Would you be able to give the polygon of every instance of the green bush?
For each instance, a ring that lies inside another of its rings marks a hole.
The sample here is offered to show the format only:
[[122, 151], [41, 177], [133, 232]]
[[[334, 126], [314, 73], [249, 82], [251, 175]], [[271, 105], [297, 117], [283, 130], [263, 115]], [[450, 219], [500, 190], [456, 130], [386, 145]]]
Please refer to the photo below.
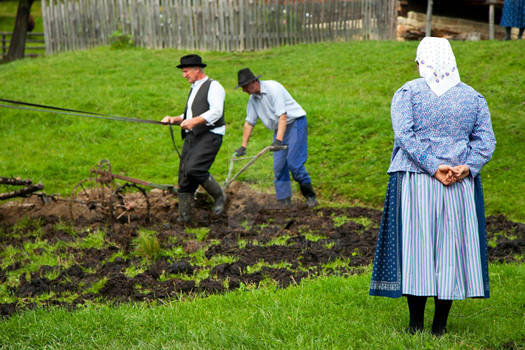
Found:
[[123, 49], [130, 48], [135, 46], [135, 43], [132, 37], [128, 36], [127, 34], [123, 34], [122, 31], [118, 30], [112, 33], [110, 37], [110, 47], [113, 49]]

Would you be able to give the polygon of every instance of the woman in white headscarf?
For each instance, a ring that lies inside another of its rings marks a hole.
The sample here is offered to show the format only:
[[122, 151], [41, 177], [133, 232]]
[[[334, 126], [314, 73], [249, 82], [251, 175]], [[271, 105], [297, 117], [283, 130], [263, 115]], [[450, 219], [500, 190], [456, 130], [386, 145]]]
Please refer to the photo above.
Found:
[[473, 297], [489, 298], [488, 268], [483, 199], [480, 177], [480, 171], [492, 156], [496, 144], [487, 103], [483, 96], [461, 81], [452, 49], [447, 39], [427, 37], [418, 45], [416, 61], [421, 78], [407, 82], [394, 95], [391, 106], [391, 117], [395, 137], [389, 172], [390, 177], [374, 262], [370, 294], [391, 297], [407, 296], [410, 318], [408, 330], [412, 333], [424, 330], [424, 311], [427, 297], [434, 297], [435, 305], [432, 334], [444, 335], [452, 301]]

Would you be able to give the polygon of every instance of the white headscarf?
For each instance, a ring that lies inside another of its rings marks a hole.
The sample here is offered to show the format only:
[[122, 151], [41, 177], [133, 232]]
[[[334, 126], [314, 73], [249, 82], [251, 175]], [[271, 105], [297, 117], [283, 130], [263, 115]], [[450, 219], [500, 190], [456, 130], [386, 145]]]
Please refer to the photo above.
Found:
[[460, 78], [455, 59], [451, 46], [447, 39], [432, 37], [425, 37], [420, 43], [417, 49], [416, 61], [419, 65], [419, 70], [420, 76], [424, 78], [431, 89], [437, 96], [440, 96], [460, 82]]

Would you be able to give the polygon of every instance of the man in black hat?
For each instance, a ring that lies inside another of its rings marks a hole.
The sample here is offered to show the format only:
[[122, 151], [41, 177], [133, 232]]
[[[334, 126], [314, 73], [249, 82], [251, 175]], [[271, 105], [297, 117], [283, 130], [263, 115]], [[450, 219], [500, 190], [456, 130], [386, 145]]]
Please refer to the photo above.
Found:
[[225, 131], [224, 108], [225, 91], [219, 82], [209, 79], [202, 68], [206, 67], [199, 55], [191, 54], [182, 57], [177, 68], [181, 69], [183, 77], [192, 84], [183, 114], [176, 116], [166, 116], [160, 121], [164, 123], [181, 125], [181, 133], [184, 143], [179, 164], [178, 182], [179, 214], [178, 221], [182, 223], [192, 223], [192, 204], [194, 194], [200, 184], [215, 199], [213, 212], [218, 215], [223, 213], [226, 200], [226, 195], [220, 186], [208, 171], [211, 166], [220, 148]]
[[238, 72], [238, 87], [242, 87], [243, 91], [250, 95], [247, 107], [247, 115], [244, 125], [242, 146], [235, 151], [238, 157], [244, 155], [253, 129], [259, 118], [267, 128], [274, 131], [273, 146], [287, 145], [287, 149], [274, 151], [274, 183], [277, 199], [280, 204], [287, 206], [291, 204], [291, 184], [289, 172], [291, 172], [294, 180], [299, 183], [301, 192], [306, 199], [308, 207], [313, 207], [317, 205], [316, 195], [312, 187], [311, 180], [304, 166], [307, 159], [307, 128], [306, 113], [281, 84], [272, 80], [259, 81], [260, 76], [255, 76], [248, 67]]

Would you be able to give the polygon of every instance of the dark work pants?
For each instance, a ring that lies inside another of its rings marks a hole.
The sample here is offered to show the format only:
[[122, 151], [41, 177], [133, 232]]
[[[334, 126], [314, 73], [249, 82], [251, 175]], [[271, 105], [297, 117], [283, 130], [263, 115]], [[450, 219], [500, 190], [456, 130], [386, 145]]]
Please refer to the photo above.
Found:
[[222, 135], [218, 135], [208, 131], [196, 136], [191, 132], [186, 135], [183, 146], [179, 165], [178, 184], [178, 193], [193, 193], [197, 190], [198, 186], [207, 180], [210, 175], [209, 170], [214, 161], [222, 143]]

